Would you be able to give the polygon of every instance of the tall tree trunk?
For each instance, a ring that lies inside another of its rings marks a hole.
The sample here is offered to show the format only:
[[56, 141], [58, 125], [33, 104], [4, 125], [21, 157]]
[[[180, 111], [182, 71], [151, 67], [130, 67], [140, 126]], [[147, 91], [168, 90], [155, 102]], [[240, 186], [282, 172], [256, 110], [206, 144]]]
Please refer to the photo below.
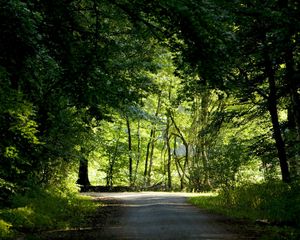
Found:
[[148, 143], [147, 142], [146, 153], [145, 163], [144, 172], [144, 185], [146, 186], [148, 182], [148, 178], [147, 180], [148, 174], [148, 163], [149, 159], [150, 147], [154, 132], [154, 131], [153, 127], [150, 132], [150, 135]]
[[[200, 144], [202, 161], [203, 165], [204, 175], [204, 188], [206, 189], [210, 189], [211, 187], [210, 181], [209, 178], [209, 160], [207, 154], [207, 142], [205, 136], [201, 136], [202, 139], [199, 139]], [[208, 111], [210, 96], [210, 91], [209, 91], [206, 86], [201, 101], [201, 108], [200, 123], [203, 127], [201, 128], [207, 127], [208, 125], [208, 119], [209, 109]]]
[[[282, 176], [282, 180], [287, 183], [290, 182], [290, 175], [289, 170], [286, 153], [285, 144], [282, 137], [281, 132], [278, 116], [276, 100], [276, 96], [272, 93], [270, 93], [274, 91], [273, 87], [270, 86], [270, 89], [269, 101], [268, 105], [272, 123], [275, 141], [279, 159], [280, 163], [281, 172]], [[269, 84], [271, 85], [272, 84], [272, 80], [270, 81], [269, 79]]]
[[285, 144], [282, 137], [281, 132], [280, 126], [278, 118], [277, 100], [276, 87], [274, 70], [272, 66], [272, 63], [269, 57], [269, 52], [267, 48], [267, 44], [265, 40], [264, 54], [264, 58], [265, 72], [268, 79], [269, 87], [268, 108], [271, 118], [276, 146], [281, 169], [282, 181], [285, 182], [289, 183], [291, 181], [286, 152]]
[[131, 186], [133, 185], [132, 168], [132, 145], [131, 130], [129, 118], [126, 116], [127, 133], [128, 135], [128, 146], [129, 162], [129, 185]]
[[[289, 21], [285, 21], [285, 26], [284, 28], [286, 35], [283, 42], [286, 46], [284, 54], [284, 58], [286, 65], [286, 80], [291, 102], [290, 103], [291, 107], [291, 111], [292, 117], [294, 122], [297, 135], [297, 140], [300, 141], [300, 97], [298, 92], [300, 80], [299, 72], [296, 74], [293, 49], [296, 49], [298, 42], [294, 40], [295, 35], [298, 34], [297, 30], [294, 26], [293, 18], [289, 18]], [[292, 5], [289, 5], [289, 1], [283, 0], [278, 0], [278, 7], [284, 12], [288, 14]]]
[[289, 131], [285, 134], [285, 138], [287, 143], [287, 149], [289, 158], [288, 160], [290, 169], [291, 181], [296, 181], [300, 179], [300, 162], [299, 147], [300, 141], [296, 131], [295, 120], [290, 106], [288, 110], [288, 129]]
[[133, 181], [134, 185], [135, 185], [137, 177], [138, 171], [139, 166], [141, 157], [141, 144], [140, 127], [140, 119], [138, 119], [137, 134], [137, 139], [138, 143], [137, 148], [137, 157], [135, 169], [134, 173], [134, 177]]
[[113, 158], [111, 153], [109, 152], [108, 162], [109, 164], [107, 169], [106, 178], [106, 186], [108, 187], [112, 187], [113, 166]]
[[209, 175], [210, 177], [209, 171], [209, 167], [208, 163], [209, 161], [208, 159], [206, 146], [205, 144], [203, 145], [202, 154], [203, 165], [204, 173], [204, 186], [205, 190], [208, 190], [212, 188], [210, 181]]
[[[154, 122], [151, 127], [150, 135], [149, 140], [147, 144], [146, 153], [145, 163], [144, 172], [144, 184], [145, 186], [149, 186], [148, 183], [150, 183], [149, 176], [151, 176], [151, 172], [150, 165], [148, 169], [149, 162], [150, 162], [152, 166], [151, 160], [151, 153], [152, 151], [152, 158], [153, 156], [153, 149], [151, 152], [151, 149], [154, 148], [155, 135], [156, 127]], [[159, 93], [158, 98], [157, 109], [156, 107], [155, 117], [157, 117], [159, 113], [161, 105], [161, 93]], [[149, 156], [150, 158], [151, 161], [149, 161]]]
[[291, 144], [289, 151], [290, 155], [289, 160], [290, 168], [291, 180], [300, 180], [300, 156], [299, 152], [300, 142], [300, 99], [298, 91], [298, 85], [300, 81], [299, 76], [297, 76], [294, 66], [295, 65], [294, 60], [292, 48], [292, 42], [290, 38], [287, 41], [288, 46], [285, 53], [286, 71], [286, 79], [290, 101], [290, 105], [288, 111], [289, 133], [288, 140]]
[[178, 134], [173, 134], [176, 135], [180, 138], [182, 142], [185, 147], [185, 154], [182, 174], [181, 179], [181, 190], [185, 189], [184, 188], [184, 183], [186, 176], [187, 169], [189, 164], [189, 147], [188, 143], [185, 138], [183, 134], [177, 125], [173, 116], [170, 110], [168, 110], [168, 114]]
[[180, 181], [182, 182], [182, 174], [184, 170], [183, 169], [183, 168], [180, 163], [180, 159], [177, 155], [177, 151], [176, 153], [177, 147], [177, 137], [178, 136], [174, 135], [174, 143], [173, 152], [174, 160], [176, 168]]
[[193, 190], [198, 190], [202, 188], [202, 173], [201, 168], [202, 170], [201, 159], [202, 159], [201, 152], [201, 144], [200, 137], [201, 127], [204, 127], [203, 126], [200, 121], [200, 109], [201, 111], [200, 103], [200, 99], [199, 95], [195, 95], [194, 97], [194, 101], [193, 106], [194, 106], [193, 117], [192, 116], [193, 121], [190, 130], [191, 130], [190, 135], [191, 135], [190, 139], [192, 139], [192, 146], [194, 146], [193, 157], [191, 163], [191, 170], [190, 172], [191, 176], [190, 189]]
[[[165, 137], [167, 149], [167, 157], [168, 155], [167, 162], [167, 186], [168, 190], [171, 190], [172, 188], [172, 183], [171, 166], [171, 154], [170, 137], [170, 130], [169, 132], [170, 125], [170, 119], [167, 115], [167, 123]], [[176, 143], [174, 143], [174, 151], [176, 150], [175, 147], [176, 147]], [[176, 136], [174, 141], [176, 142]]]
[[154, 129], [153, 134], [152, 140], [150, 146], [151, 146], [150, 150], [149, 159], [149, 165], [148, 172], [147, 181], [147, 185], [150, 186], [151, 184], [151, 176], [153, 164], [154, 147], [154, 146], [156, 135], [156, 129]]
[[294, 66], [293, 55], [290, 49], [289, 51], [286, 55], [286, 74], [287, 84], [289, 91], [291, 109], [291, 113], [293, 118], [295, 128], [298, 140], [299, 140], [300, 136], [300, 97], [298, 91], [300, 82], [300, 78], [296, 73], [294, 69]]
[[80, 160], [79, 170], [78, 179], [76, 183], [84, 187], [83, 188], [83, 189], [91, 185], [89, 180], [88, 173], [88, 161], [87, 159], [82, 157]]
[[183, 172], [181, 182], [181, 190], [185, 189], [184, 188], [184, 183], [186, 175], [187, 170], [189, 163], [189, 147], [186, 141], [184, 141], [185, 148], [186, 150], [185, 154], [185, 158]]
[[119, 145], [120, 135], [119, 135], [115, 145], [114, 150], [112, 153], [109, 153], [109, 163], [107, 177], [107, 186], [111, 188], [113, 187], [114, 168], [116, 159], [118, 154], [118, 149]]

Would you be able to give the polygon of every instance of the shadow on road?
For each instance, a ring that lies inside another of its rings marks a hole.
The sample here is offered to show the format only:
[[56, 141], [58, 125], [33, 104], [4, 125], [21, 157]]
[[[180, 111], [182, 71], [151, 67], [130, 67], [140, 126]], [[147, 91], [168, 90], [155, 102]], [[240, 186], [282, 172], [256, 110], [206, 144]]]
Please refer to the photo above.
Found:
[[186, 202], [186, 197], [192, 195], [184, 193], [170, 193], [152, 192], [128, 193], [89, 193], [85, 194], [94, 197], [96, 201], [103, 201], [107, 203], [106, 207], [99, 209], [99, 212], [90, 217], [89, 227], [64, 231], [49, 232], [40, 237], [40, 239], [58, 240], [90, 240], [99, 239], [103, 240], [118, 239], [141, 239], [184, 240], [195, 239], [206, 240], [229, 239], [227, 240], [257, 239], [253, 232], [249, 232], [242, 222], [238, 222], [219, 215], [208, 213], [191, 205]]

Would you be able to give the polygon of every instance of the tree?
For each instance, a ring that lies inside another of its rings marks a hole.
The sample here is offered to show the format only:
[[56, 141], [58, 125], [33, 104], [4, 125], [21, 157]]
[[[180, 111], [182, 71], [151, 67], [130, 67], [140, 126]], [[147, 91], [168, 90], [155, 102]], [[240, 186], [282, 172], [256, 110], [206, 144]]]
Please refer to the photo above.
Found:
[[[294, 27], [293, 22], [298, 21], [298, 9], [294, 0], [289, 3], [281, 1], [260, 2], [238, 1], [233, 2], [219, 1], [207, 1], [203, 2], [187, 1], [174, 1], [165, 3], [160, 2], [158, 10], [151, 12], [156, 16], [156, 20], [161, 22], [165, 27], [163, 33], [172, 36], [169, 41], [173, 49], [179, 50], [177, 64], [180, 70], [188, 74], [197, 74], [208, 82], [211, 87], [222, 89], [232, 93], [237, 92], [241, 95], [255, 93], [261, 95], [264, 100], [259, 104], [270, 112], [270, 120], [273, 125], [274, 135], [283, 181], [290, 182], [288, 162], [287, 151], [278, 119], [278, 104], [284, 95], [290, 102], [290, 115], [294, 122], [293, 128], [297, 130], [296, 124], [298, 113], [299, 95], [297, 91], [298, 87], [295, 81], [297, 75], [296, 66], [298, 65], [296, 56], [298, 47], [297, 38], [299, 31], [298, 27]], [[163, 13], [163, 9], [170, 10]], [[294, 141], [293, 146], [298, 145]], [[296, 130], [291, 131], [296, 134]], [[244, 96], [241, 100], [245, 100]]]
[[[1, 133], [8, 141], [1, 141], [1, 153], [8, 152], [5, 156], [1, 154], [1, 181], [6, 186], [16, 185], [16, 189], [20, 186], [31, 184], [46, 185], [65, 177], [69, 171], [59, 170], [69, 166], [75, 167], [80, 159], [87, 159], [88, 153], [79, 152], [84, 148], [84, 141], [80, 137], [86, 133], [86, 125], [93, 121], [106, 118], [111, 109], [115, 109], [126, 103], [135, 102], [139, 97], [139, 90], [143, 89], [145, 93], [150, 85], [145, 84], [149, 80], [143, 72], [155, 69], [152, 59], [155, 41], [151, 40], [150, 36], [142, 33], [141, 28], [132, 24], [126, 14], [109, 1], [100, 2], [94, 1], [64, 1], [48, 2], [15, 0], [0, 2], [1, 34], [0, 42], [2, 54], [0, 58], [1, 86], [1, 93], [5, 93], [1, 99], [1, 113], [4, 117], [1, 121]], [[16, 101], [20, 103], [17, 111], [14, 106]], [[20, 169], [14, 174], [10, 175], [12, 169]], [[19, 140], [18, 144], [14, 144], [16, 136]], [[3, 187], [11, 193], [11, 187]], [[83, 182], [88, 183], [86, 176]], [[84, 164], [85, 173], [87, 164]]]
[[[236, 24], [239, 29], [237, 32], [240, 47], [239, 51], [243, 64], [239, 67], [241, 75], [244, 79], [244, 86], [250, 96], [255, 92], [261, 95], [266, 105], [271, 117], [271, 121], [273, 125], [274, 137], [276, 144], [283, 182], [291, 182], [289, 163], [289, 158], [287, 152], [286, 140], [283, 137], [283, 132], [278, 118], [279, 104], [281, 98], [288, 95], [284, 89], [290, 84], [288, 83], [292, 78], [286, 66], [289, 65], [289, 68], [294, 68], [286, 57], [287, 49], [295, 49], [296, 45], [292, 46], [289, 40], [298, 30], [294, 29], [293, 33], [285, 30], [290, 28], [291, 24], [290, 20], [295, 17], [294, 3], [291, 3], [291, 16], [286, 16], [287, 13], [285, 8], [282, 8], [280, 1], [273, 1], [269, 3], [259, 3], [255, 5], [247, 2], [243, 3], [238, 9], [236, 14], [239, 14], [237, 18]], [[300, 97], [291, 94], [295, 100]], [[287, 17], [287, 22], [281, 20]]]
[[[145, 161], [144, 174], [144, 183], [146, 186], [150, 186], [151, 180], [151, 175], [153, 162], [154, 144], [156, 140], [155, 137], [156, 139], [155, 133], [156, 135], [156, 124], [154, 121], [151, 125], [151, 127], [149, 139], [147, 144]], [[156, 111], [154, 116], [157, 118], [161, 108], [161, 93], [158, 94], [158, 95]]]

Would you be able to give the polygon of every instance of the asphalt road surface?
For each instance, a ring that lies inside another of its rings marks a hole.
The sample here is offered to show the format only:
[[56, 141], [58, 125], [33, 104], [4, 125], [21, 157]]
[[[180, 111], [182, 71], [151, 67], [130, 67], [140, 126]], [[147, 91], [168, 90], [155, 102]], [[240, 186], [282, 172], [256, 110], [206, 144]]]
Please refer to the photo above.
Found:
[[172, 193], [150, 192], [142, 192], [140, 193], [92, 193], [86, 194], [94, 197], [107, 198], [111, 198], [119, 200], [120, 204], [120, 213], [108, 222], [98, 234], [97, 239], [140, 239], [185, 240], [192, 239], [209, 240], [224, 239], [228, 240], [241, 239], [256, 239], [242, 230], [242, 226], [237, 225], [231, 221], [227, 221], [224, 217], [208, 213], [191, 205], [186, 202], [186, 198], [192, 194], [184, 193]]

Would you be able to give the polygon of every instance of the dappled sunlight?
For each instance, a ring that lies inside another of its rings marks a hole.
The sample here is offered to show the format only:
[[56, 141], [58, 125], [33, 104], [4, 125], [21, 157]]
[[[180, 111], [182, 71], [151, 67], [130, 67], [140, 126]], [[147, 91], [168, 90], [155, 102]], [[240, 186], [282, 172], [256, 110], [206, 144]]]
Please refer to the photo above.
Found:
[[[125, 239], [151, 235], [157, 225], [162, 226], [170, 235], [169, 239], [186, 239], [191, 230], [190, 238], [227, 238], [227, 231], [206, 215], [198, 216], [203, 211], [187, 204], [191, 202], [207, 209], [231, 215], [233, 209], [236, 217], [243, 216], [254, 222], [263, 222], [276, 227], [276, 239], [300, 239], [300, 200], [299, 196], [300, 164], [300, 50], [299, 0], [252, 1], [246, 0], [222, 1], [210, 0], [131, 0], [55, 0], [51, 1], [31, 0], [0, 0], [0, 238], [13, 239], [31, 232], [73, 228], [78, 223], [103, 224], [117, 208], [125, 227], [110, 226], [123, 233], [116, 239]], [[97, 230], [84, 229], [87, 239], [101, 239]], [[158, 239], [164, 236], [161, 228], [157, 233]], [[84, 200], [78, 197], [79, 193], [87, 196]], [[203, 232], [197, 230], [200, 222]], [[172, 215], [169, 224], [167, 218], [168, 214]], [[76, 239], [81, 239], [75, 229]]]

